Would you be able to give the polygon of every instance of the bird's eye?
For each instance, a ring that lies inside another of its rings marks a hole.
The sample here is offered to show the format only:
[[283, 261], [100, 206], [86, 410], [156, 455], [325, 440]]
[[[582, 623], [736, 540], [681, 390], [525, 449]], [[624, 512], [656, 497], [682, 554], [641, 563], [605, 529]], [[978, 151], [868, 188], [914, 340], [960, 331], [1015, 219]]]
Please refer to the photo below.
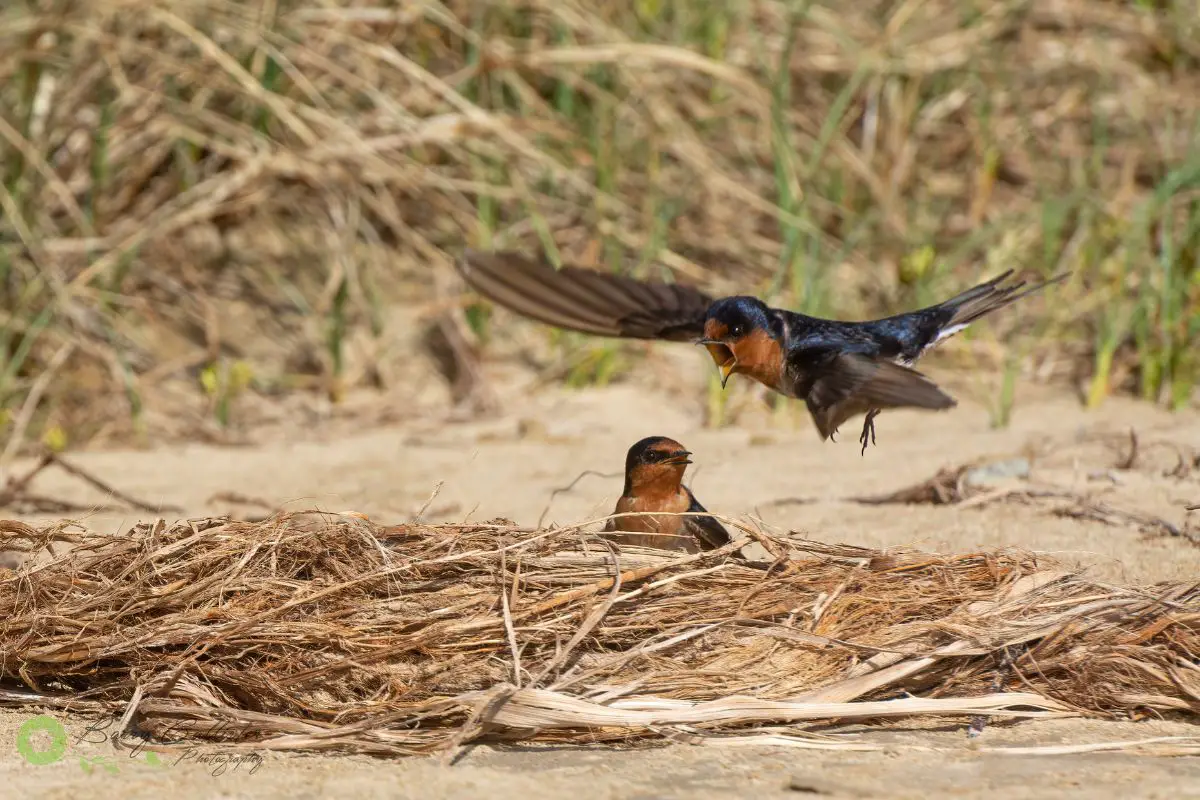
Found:
[[741, 325], [734, 325], [731, 329], [731, 334], [735, 337], [739, 337], [743, 334], [743, 329]]

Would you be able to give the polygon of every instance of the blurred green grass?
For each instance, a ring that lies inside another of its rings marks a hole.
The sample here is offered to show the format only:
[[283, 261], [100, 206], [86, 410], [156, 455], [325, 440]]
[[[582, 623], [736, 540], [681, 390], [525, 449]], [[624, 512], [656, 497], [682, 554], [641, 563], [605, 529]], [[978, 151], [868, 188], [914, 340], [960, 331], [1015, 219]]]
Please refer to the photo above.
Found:
[[[156, 391], [160, 382], [184, 378], [206, 409], [201, 377], [251, 363], [256, 386], [294, 387], [305, 373], [334, 399], [370, 375], [348, 368], [349, 341], [383, 337], [388, 305], [433, 300], [433, 278], [465, 246], [540, 249], [549, 257], [762, 294], [804, 312], [864, 316], [924, 304], [1009, 266], [1033, 275], [1075, 271], [1043, 304], [995, 319], [965, 339], [1004, 338], [992, 421], [1001, 426], [1012, 416], [1013, 382], [1034, 353], [1093, 406], [1115, 391], [1177, 408], [1193, 402], [1200, 379], [1200, 15], [1194, 2], [817, 2], [682, 0], [619, 2], [433, 2], [416, 5], [52, 0], [9, 4], [0, 13], [0, 408], [6, 436], [35, 440], [54, 427], [76, 442], [113, 430], [143, 431], [147, 409], [169, 417], [180, 396]], [[625, 345], [547, 334], [570, 366], [564, 379], [573, 386], [618, 379], [634, 362]], [[494, 324], [477, 306], [468, 315], [478, 334]], [[724, 418], [724, 401], [709, 397], [710, 417]]]

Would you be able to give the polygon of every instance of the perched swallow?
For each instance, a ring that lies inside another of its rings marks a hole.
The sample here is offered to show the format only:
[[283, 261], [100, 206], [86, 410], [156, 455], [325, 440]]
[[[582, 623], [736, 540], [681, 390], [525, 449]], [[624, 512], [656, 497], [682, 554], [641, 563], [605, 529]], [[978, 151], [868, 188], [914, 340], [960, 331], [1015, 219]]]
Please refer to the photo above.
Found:
[[937, 305], [881, 319], [851, 322], [819, 318], [771, 307], [751, 295], [715, 299], [690, 285], [646, 281], [575, 267], [554, 268], [551, 264], [511, 252], [486, 253], [467, 251], [457, 267], [471, 288], [498, 304], [527, 317], [562, 328], [600, 336], [694, 342], [705, 346], [720, 372], [723, 388], [732, 374], [743, 374], [786, 396], [804, 400], [823, 441], [834, 436], [843, 422], [858, 414], [866, 414], [860, 440], [864, 455], [868, 442], [874, 443], [874, 418], [882, 409], [908, 407], [935, 410], [952, 408], [958, 403], [912, 366], [925, 351], [982, 317], [1068, 276], [1068, 272], [1020, 291], [1025, 282], [1002, 286], [1012, 269]]
[[627, 452], [623, 493], [616, 505], [613, 513], [642, 512], [665, 512], [670, 515], [654, 515], [619, 517], [608, 520], [604, 530], [614, 534], [606, 537], [619, 543], [694, 553], [717, 548], [731, 541], [729, 534], [718, 521], [708, 516], [672, 516], [680, 513], [706, 511], [688, 488], [680, 483], [692, 454], [676, 441], [662, 436], [653, 436], [638, 441]]

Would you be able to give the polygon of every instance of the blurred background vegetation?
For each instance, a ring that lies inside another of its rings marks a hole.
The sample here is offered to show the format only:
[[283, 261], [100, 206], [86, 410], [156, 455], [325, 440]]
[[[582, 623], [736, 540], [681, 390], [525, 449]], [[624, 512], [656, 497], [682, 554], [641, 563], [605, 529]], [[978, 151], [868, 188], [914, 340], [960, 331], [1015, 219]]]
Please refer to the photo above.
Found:
[[[448, 265], [464, 246], [542, 250], [552, 258], [755, 293], [808, 313], [855, 316], [904, 310], [1011, 267], [1033, 276], [1074, 270], [1037, 313], [999, 315], [987, 328], [1001, 381], [993, 421], [1004, 424], [1018, 372], [1070, 383], [1086, 405], [1121, 392], [1174, 408], [1195, 402], [1200, 373], [1200, 8], [1185, 0], [925, 0], [817, 2], [682, 0], [379, 3], [167, 0], [9, 0], [0, 11], [0, 434], [9, 456], [27, 441], [58, 448], [104, 440], [194, 434], [192, 421], [225, 428], [239, 398], [316, 394], [338, 402], [350, 388], [393, 385], [405, 353], [384, 346], [390, 326], [475, 302], [459, 294]], [[565, 349], [572, 385], [611, 381], [632, 367], [627, 346], [542, 331], [550, 346]], [[471, 336], [494, 342], [485, 308], [469, 306]]]

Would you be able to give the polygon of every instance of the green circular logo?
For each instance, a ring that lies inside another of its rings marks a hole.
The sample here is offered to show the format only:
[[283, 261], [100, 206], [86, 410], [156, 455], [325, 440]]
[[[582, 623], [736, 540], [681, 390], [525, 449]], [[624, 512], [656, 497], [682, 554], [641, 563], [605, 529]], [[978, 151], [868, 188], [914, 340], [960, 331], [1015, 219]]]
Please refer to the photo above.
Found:
[[[50, 715], [42, 715], [32, 718], [23, 723], [18, 730], [16, 739], [17, 749], [21, 756], [32, 765], [47, 765], [60, 760], [65, 754], [68, 739], [66, 730], [60, 722]], [[40, 732], [46, 732], [51, 739], [49, 747], [43, 750], [38, 750], [34, 748], [33, 736]]]

